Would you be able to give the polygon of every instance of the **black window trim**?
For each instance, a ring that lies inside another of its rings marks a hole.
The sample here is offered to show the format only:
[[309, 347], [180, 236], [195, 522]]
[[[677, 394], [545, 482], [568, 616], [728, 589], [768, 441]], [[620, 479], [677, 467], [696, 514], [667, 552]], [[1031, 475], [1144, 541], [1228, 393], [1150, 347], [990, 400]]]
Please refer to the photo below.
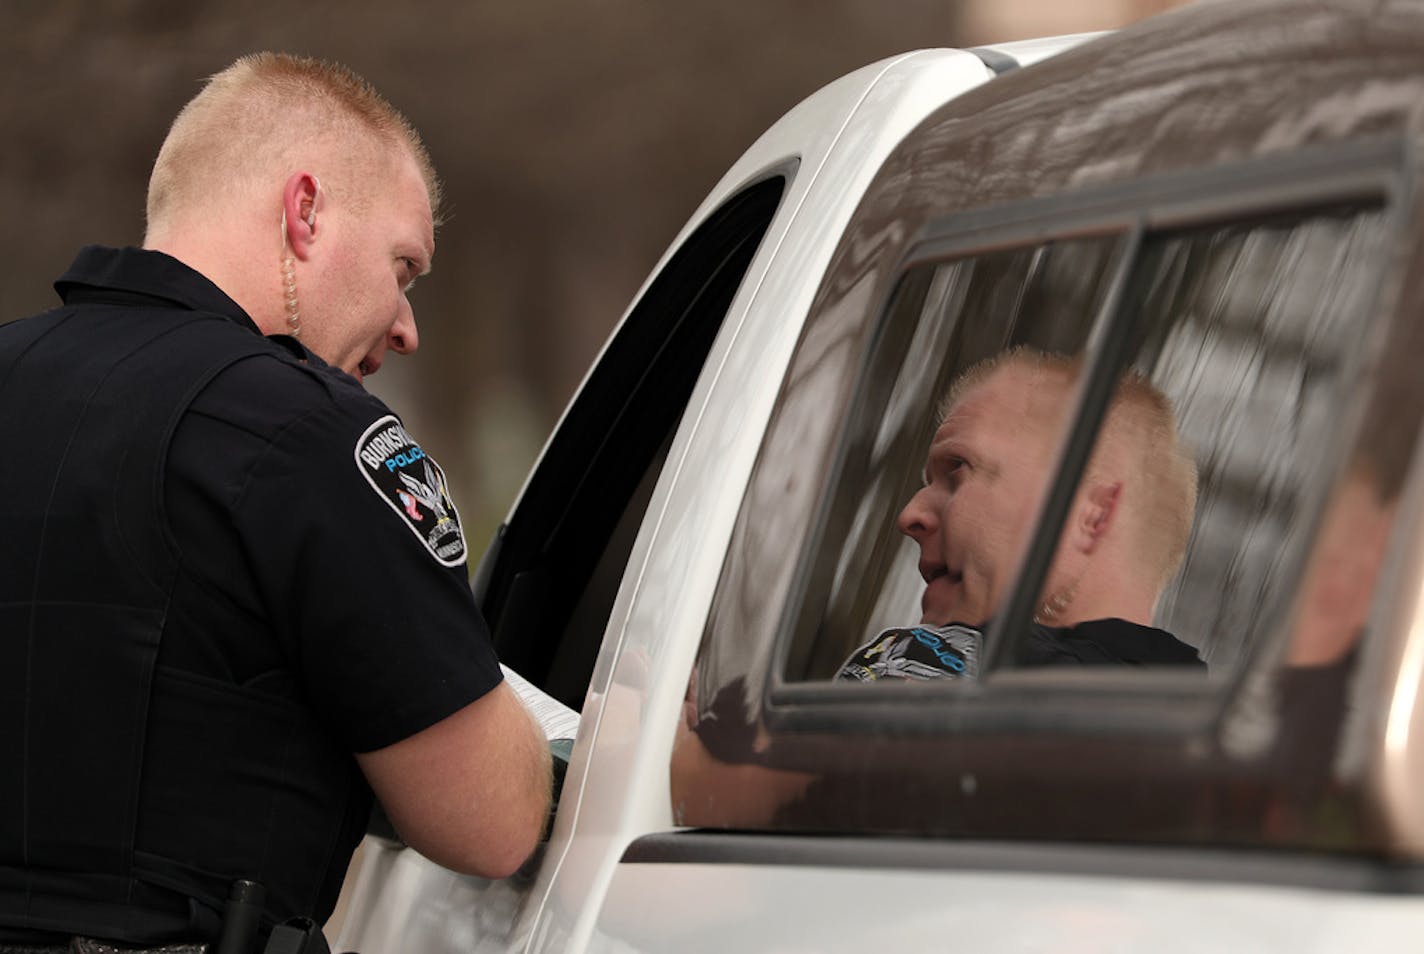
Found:
[[[551, 668], [564, 645], [571, 622], [629, 506], [646, 507], [648, 499], [636, 499], [647, 470], [671, 442], [726, 319], [726, 310], [704, 316], [709, 291], [734, 300], [777, 217], [788, 210], [785, 202], [801, 165], [795, 156], [755, 171], [705, 214], [664, 260], [605, 344], [551, 432], [505, 522], [500, 525], [471, 578], [471, 588], [502, 659], [536, 685], [576, 708], [581, 702], [597, 669], [593, 657], [581, 661], [561, 693], [550, 688]], [[682, 382], [687, 394], [675, 402], [664, 394], [657, 414], [669, 418], [652, 442], [643, 431], [641, 418], [648, 415], [650, 383], [677, 365], [671, 353], [705, 337], [696, 372]], [[570, 580], [578, 587], [571, 598], [551, 600], [537, 586], [551, 564], [567, 569], [568, 556], [551, 557], [557, 540], [577, 540], [583, 547]], [[640, 467], [619, 472], [614, 488], [609, 486], [609, 470], [629, 467], [614, 450], [627, 454], [632, 447]], [[601, 610], [599, 634], [606, 628], [616, 585]], [[553, 629], [558, 639], [529, 640], [528, 632]], [[590, 496], [603, 505], [616, 496], [614, 509], [583, 506]], [[708, 245], [716, 254], [715, 266], [707, 270]], [[727, 269], [740, 256], [746, 260], [735, 273]]]
[[1007, 612], [997, 617], [986, 636], [987, 651], [983, 669], [986, 678], [993, 678], [1023, 639], [1054, 555], [1054, 551], [1097, 436], [1098, 427], [1110, 401], [1116, 376], [1123, 364], [1130, 312], [1122, 306], [1127, 299], [1127, 288], [1136, 273], [1145, 240], [1145, 225], [1139, 217], [1126, 234], [1105, 298], [1093, 322], [1086, 348], [1088, 357], [1066, 435], [1065, 446], [1058, 452], [1054, 481], [1034, 521], [1035, 535], [1007, 600]]
[[1072, 878], [1129, 878], [1148, 881], [1301, 888], [1329, 895], [1362, 894], [1378, 898], [1411, 897], [1424, 893], [1424, 863], [1362, 856], [1295, 853], [1249, 848], [1112, 844], [956, 839], [837, 833], [834, 837], [703, 829], [644, 834], [626, 845], [619, 864], [696, 865], [725, 865], [895, 871], [963, 871]]
[[[1357, 203], [1378, 204], [1388, 233], [1397, 233], [1409, 211], [1409, 144], [1401, 134], [1390, 134], [1183, 172], [1156, 175], [957, 213], [925, 225], [898, 261], [870, 338], [878, 338], [903, 277], [916, 266], [1048, 242], [1121, 234], [1130, 246], [1115, 266], [1111, 290], [1093, 325], [1088, 344], [1088, 384], [1100, 380], [1125, 340], [1127, 311], [1120, 307], [1147, 243], [1176, 231], [1246, 223], [1279, 215], [1299, 216]], [[1128, 726], [1135, 734], [1177, 736], [1207, 727], [1251, 670], [1245, 659], [1227, 681], [1205, 680], [1194, 674], [1135, 672], [1131, 681], [1112, 673], [1001, 671], [985, 682], [890, 686], [786, 681], [782, 676], [809, 581], [812, 550], [819, 545], [829, 512], [831, 490], [845, 465], [846, 442], [844, 433], [824, 481], [822, 498], [802, 548], [781, 617], [760, 702], [761, 718], [771, 732], [863, 731], [940, 734], [948, 730], [1017, 730], [1119, 733]], [[1060, 453], [1057, 474], [1067, 465], [1081, 469], [1107, 397], [1106, 384], [1086, 393], [1080, 388], [1069, 434], [1068, 458]], [[1023, 569], [1046, 568], [1070, 495], [1055, 484], [1055, 500], [1041, 516]], [[1021, 572], [1010, 597], [1011, 611], [989, 635], [1027, 613], [1026, 591], [1038, 592], [1031, 573]], [[851, 406], [856, 407], [874, 347], [863, 353]], [[1319, 475], [1312, 483], [1318, 500], [1334, 475]], [[1044, 520], [1060, 509], [1051, 535]], [[1258, 641], [1264, 646], [1277, 641], [1268, 634]], [[1356, 348], [1356, 362], [1367, 348]]]

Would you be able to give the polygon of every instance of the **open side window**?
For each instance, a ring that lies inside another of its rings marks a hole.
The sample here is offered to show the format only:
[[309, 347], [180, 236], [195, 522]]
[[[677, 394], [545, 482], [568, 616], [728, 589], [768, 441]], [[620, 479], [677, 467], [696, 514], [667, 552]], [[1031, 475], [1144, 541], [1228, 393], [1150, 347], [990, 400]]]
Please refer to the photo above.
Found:
[[546, 692], [577, 710], [582, 704], [614, 598], [664, 458], [718, 330], [781, 200], [787, 179], [783, 173], [750, 185], [711, 214], [664, 266], [606, 348], [552, 437], [508, 523], [500, 527], [473, 580], [475, 595], [490, 624], [499, 658]]

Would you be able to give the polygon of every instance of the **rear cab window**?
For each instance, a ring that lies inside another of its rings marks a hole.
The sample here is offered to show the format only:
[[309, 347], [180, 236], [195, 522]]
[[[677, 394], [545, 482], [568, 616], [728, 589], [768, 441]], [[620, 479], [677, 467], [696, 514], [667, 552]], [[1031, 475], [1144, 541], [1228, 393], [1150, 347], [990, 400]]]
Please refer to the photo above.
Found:
[[[1361, 806], [1326, 783], [1332, 767], [1294, 740], [1339, 729], [1347, 677], [1359, 656], [1419, 421], [1414, 407], [1390, 435], [1379, 435], [1375, 369], [1388, 348], [1389, 249], [1400, 240], [1406, 162], [1399, 139], [1378, 138], [975, 209], [927, 223], [900, 258], [882, 306], [857, 316], [828, 307], [806, 329], [754, 473], [691, 682], [672, 763], [672, 813], [679, 824], [708, 829], [1280, 844], [1363, 837]], [[1166, 425], [1143, 424], [1120, 396], [1129, 390], [1167, 407]], [[1021, 362], [1042, 360], [1026, 391], [1008, 386]], [[998, 360], [986, 379], [953, 397], [964, 373]], [[1100, 558], [1112, 536], [1136, 535], [1110, 560]], [[1344, 818], [1327, 831], [1315, 822], [1323, 811]]]

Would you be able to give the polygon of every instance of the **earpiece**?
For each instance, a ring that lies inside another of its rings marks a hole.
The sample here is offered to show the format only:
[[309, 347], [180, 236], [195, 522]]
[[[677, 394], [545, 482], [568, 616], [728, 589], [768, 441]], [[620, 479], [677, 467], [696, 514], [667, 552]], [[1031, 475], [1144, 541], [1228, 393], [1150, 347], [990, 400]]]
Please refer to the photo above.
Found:
[[315, 206], [320, 196], [321, 188], [319, 178], [313, 175], [313, 180], [315, 184], [315, 190], [312, 202], [312, 207], [305, 221], [309, 228], [314, 228], [315, 220]]

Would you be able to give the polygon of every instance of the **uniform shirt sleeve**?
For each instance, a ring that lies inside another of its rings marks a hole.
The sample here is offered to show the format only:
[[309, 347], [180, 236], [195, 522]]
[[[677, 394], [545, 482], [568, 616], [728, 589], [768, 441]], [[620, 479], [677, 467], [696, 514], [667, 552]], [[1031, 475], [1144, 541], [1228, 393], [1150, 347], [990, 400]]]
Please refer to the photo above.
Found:
[[[351, 751], [370, 751], [399, 741], [448, 716], [492, 689], [502, 678], [488, 633], [468, 587], [463, 536], [441, 472], [382, 403], [350, 383], [323, 381], [315, 371], [296, 370], [275, 361], [256, 360], [226, 371], [195, 405], [200, 422], [183, 424], [175, 438], [175, 454], [207, 459], [217, 487], [210, 493], [227, 512], [257, 603], [295, 670], [305, 700]], [[259, 409], [239, 407], [242, 400], [262, 402]]]

